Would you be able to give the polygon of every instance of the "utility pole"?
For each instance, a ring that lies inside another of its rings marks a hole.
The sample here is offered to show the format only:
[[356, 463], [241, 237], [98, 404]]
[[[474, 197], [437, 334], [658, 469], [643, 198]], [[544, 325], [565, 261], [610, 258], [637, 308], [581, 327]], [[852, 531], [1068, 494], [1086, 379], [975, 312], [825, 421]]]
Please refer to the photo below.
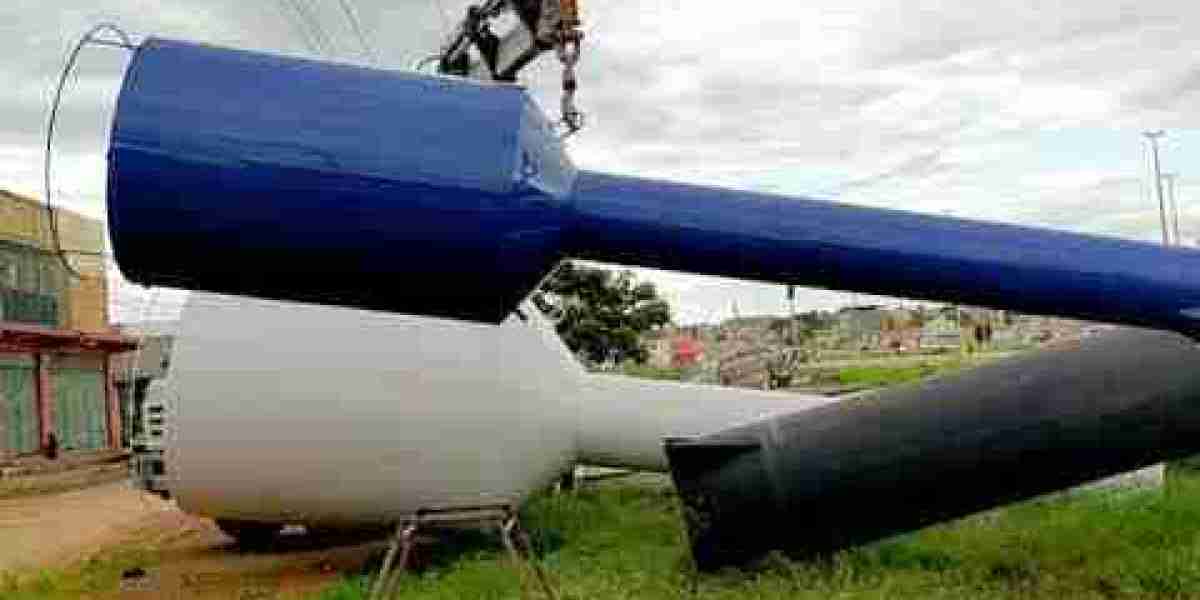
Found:
[[1160, 218], [1162, 230], [1162, 238], [1164, 246], [1169, 244], [1169, 235], [1166, 211], [1162, 181], [1163, 177], [1161, 171], [1159, 153], [1158, 139], [1165, 136], [1165, 131], [1161, 130], [1143, 132], [1143, 135], [1149, 140], [1152, 154], [1153, 179], [1160, 210]]
[[1179, 212], [1176, 191], [1176, 182], [1178, 175], [1177, 173], [1166, 173], [1162, 176], [1167, 180], [1167, 193], [1168, 203], [1172, 224], [1172, 235], [1173, 245], [1177, 246], [1181, 245], [1181, 240], [1179, 228]]

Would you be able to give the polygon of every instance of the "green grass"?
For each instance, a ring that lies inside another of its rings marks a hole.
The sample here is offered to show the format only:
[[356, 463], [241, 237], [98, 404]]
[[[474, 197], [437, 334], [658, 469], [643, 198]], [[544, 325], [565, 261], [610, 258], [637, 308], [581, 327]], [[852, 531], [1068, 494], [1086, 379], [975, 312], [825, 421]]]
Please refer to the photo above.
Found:
[[[545, 565], [566, 599], [899, 598], [1200, 598], [1200, 475], [1173, 472], [1164, 490], [1092, 491], [1034, 501], [892, 539], [817, 562], [795, 562], [772, 556], [753, 568], [698, 576], [690, 566], [675, 500], [668, 491], [622, 486], [585, 489], [573, 495], [536, 497], [527, 508], [526, 523], [534, 533]], [[400, 599], [520, 598], [520, 581], [495, 539], [484, 537], [456, 547], [441, 547], [440, 556], [426, 572], [402, 578]], [[364, 598], [365, 576], [351, 575], [318, 597], [323, 600]]]
[[[525, 519], [543, 564], [565, 598], [590, 599], [890, 598], [1200, 598], [1200, 473], [1176, 471], [1162, 490], [1088, 491], [1033, 501], [917, 532], [844, 553], [823, 561], [795, 562], [773, 555], [752, 568], [700, 575], [691, 568], [675, 498], [669, 489], [611, 481], [570, 494], [537, 496], [525, 507]], [[521, 581], [494, 534], [465, 533], [432, 548], [429, 569], [402, 579], [400, 599], [520, 598]], [[147, 541], [110, 550], [70, 567], [27, 574], [20, 579], [0, 575], [0, 598], [7, 600], [112, 596], [124, 570], [136, 566], [150, 569], [160, 561], [154, 544]], [[321, 600], [357, 600], [365, 597], [366, 576], [354, 573], [315, 597]]]
[[965, 363], [961, 360], [939, 360], [914, 365], [898, 366], [873, 366], [869, 365], [845, 367], [839, 370], [836, 375], [837, 382], [841, 385], [858, 389], [867, 389], [876, 388], [919, 380], [936, 374], [949, 372], [962, 368]]
[[155, 545], [150, 543], [138, 543], [105, 550], [96, 555], [64, 568], [46, 569], [20, 574], [0, 573], [0, 600], [43, 600], [72, 599], [97, 595], [110, 594], [119, 589], [122, 573], [135, 567], [150, 568], [158, 563], [158, 555]]

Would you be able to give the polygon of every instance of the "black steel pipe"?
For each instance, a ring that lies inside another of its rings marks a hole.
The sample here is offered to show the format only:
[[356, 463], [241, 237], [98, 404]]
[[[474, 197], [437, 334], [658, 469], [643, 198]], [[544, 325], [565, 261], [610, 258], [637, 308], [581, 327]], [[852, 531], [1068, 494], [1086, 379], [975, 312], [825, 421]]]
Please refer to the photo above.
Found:
[[823, 554], [1200, 451], [1200, 352], [1192, 341], [1176, 334], [1127, 329], [1080, 341], [1075, 347], [1041, 350], [923, 383], [884, 390], [877, 394], [761, 421], [700, 438], [667, 440], [666, 449], [674, 479], [682, 499], [694, 557], [702, 570], [747, 562], [775, 549], [800, 558]]

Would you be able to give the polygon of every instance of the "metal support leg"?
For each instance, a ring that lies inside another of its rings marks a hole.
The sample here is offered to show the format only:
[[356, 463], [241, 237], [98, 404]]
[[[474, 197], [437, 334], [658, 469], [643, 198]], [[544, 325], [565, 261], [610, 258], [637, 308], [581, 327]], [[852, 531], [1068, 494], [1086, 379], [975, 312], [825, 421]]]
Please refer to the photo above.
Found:
[[559, 600], [559, 596], [550, 582], [548, 575], [534, 558], [530, 539], [527, 533], [520, 525], [516, 510], [510, 505], [485, 505], [472, 507], [458, 507], [451, 509], [425, 509], [419, 512], [411, 519], [398, 524], [391, 538], [389, 547], [368, 595], [369, 600], [382, 600], [392, 597], [400, 577], [409, 566], [419, 527], [451, 523], [497, 524], [504, 544], [520, 577], [523, 597], [530, 572], [545, 599]]
[[[368, 598], [372, 600], [379, 600], [389, 597], [401, 573], [407, 568], [411, 555], [415, 535], [417, 528], [417, 521], [407, 521], [398, 525], [396, 529], [375, 581], [372, 586]], [[400, 557], [397, 562], [397, 553]]]
[[501, 524], [500, 529], [502, 540], [520, 575], [523, 589], [526, 579], [525, 572], [527, 568], [532, 572], [533, 576], [545, 597], [554, 600], [559, 600], [559, 596], [550, 583], [547, 574], [538, 562], [534, 559], [531, 542], [527, 534], [520, 524], [515, 512], [510, 512]]

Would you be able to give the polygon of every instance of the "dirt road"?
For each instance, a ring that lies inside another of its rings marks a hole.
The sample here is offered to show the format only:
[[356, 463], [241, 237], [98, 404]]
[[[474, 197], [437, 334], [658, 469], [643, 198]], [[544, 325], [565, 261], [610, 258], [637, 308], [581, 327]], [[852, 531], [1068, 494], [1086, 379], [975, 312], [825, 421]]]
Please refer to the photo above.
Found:
[[69, 561], [92, 549], [128, 535], [130, 530], [156, 513], [171, 509], [168, 505], [155, 497], [139, 494], [123, 483], [117, 482], [56, 494], [0, 499], [0, 545], [0, 571], [30, 569]]
[[153, 548], [153, 560], [146, 561], [145, 576], [133, 581], [122, 590], [111, 590], [113, 598], [267, 598], [295, 596], [322, 588], [345, 572], [358, 572], [383, 544], [377, 540], [314, 538], [300, 532], [282, 535], [270, 549], [253, 552], [241, 550], [208, 520], [189, 516], [175, 509], [171, 503], [132, 489], [122, 482], [47, 496], [0, 499], [0, 572], [20, 573], [43, 567], [65, 566], [90, 556], [103, 557], [105, 550], [123, 545], [146, 544]]

